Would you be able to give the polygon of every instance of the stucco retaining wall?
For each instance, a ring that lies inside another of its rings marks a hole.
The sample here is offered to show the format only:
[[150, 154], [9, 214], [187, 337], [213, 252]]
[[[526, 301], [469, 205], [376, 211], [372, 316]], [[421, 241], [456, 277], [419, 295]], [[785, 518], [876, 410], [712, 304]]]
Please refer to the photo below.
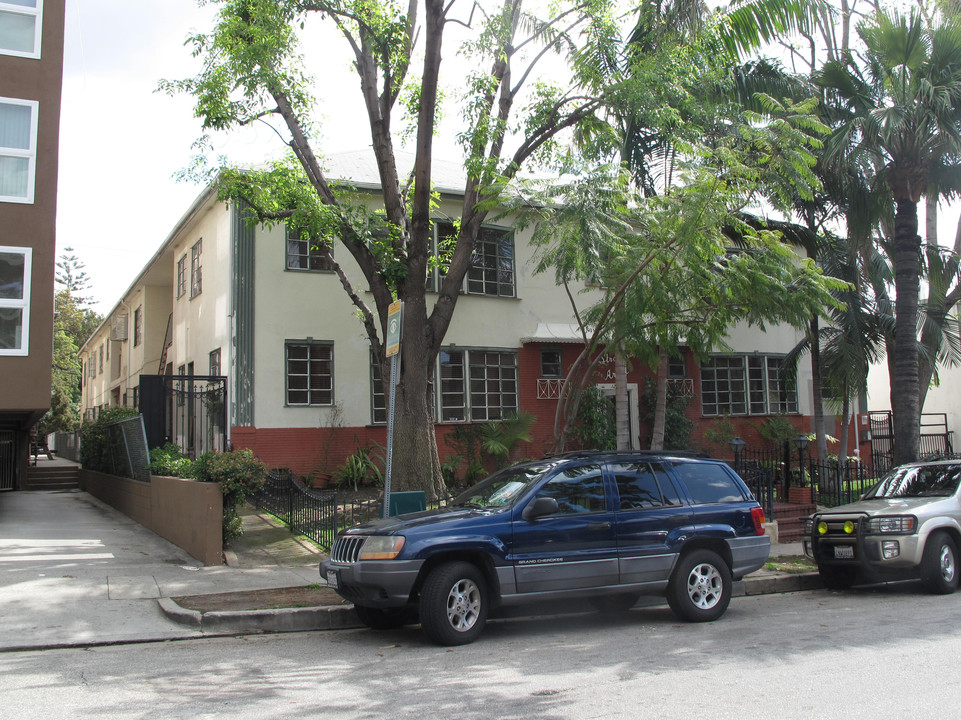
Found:
[[206, 565], [220, 565], [223, 561], [222, 530], [223, 500], [219, 484], [164, 476], [152, 476], [151, 482], [146, 483], [83, 469], [79, 472], [81, 488], [182, 549]]

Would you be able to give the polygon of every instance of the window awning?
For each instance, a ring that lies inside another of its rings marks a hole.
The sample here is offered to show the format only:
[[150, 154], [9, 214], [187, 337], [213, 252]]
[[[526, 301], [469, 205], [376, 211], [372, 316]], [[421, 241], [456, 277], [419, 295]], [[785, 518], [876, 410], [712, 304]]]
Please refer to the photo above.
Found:
[[535, 343], [552, 343], [583, 344], [583, 338], [577, 323], [538, 323], [534, 334], [520, 339], [522, 344]]

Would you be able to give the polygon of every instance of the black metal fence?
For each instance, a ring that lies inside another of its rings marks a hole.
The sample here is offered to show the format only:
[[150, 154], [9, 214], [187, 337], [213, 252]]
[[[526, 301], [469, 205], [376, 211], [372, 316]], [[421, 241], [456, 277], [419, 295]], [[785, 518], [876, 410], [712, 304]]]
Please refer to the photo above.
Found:
[[221, 452], [227, 449], [226, 378], [222, 376], [170, 375], [141, 375], [139, 405], [144, 418], [149, 447], [154, 449], [169, 441], [178, 445], [186, 456], [194, 459], [208, 452]]

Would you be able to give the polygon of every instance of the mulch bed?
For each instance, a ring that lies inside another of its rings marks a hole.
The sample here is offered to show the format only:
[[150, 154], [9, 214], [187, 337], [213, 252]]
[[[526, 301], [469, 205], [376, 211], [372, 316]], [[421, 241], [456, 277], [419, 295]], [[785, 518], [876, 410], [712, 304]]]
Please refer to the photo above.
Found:
[[350, 604], [333, 590], [325, 587], [313, 587], [306, 586], [282, 588], [175, 597], [170, 598], [182, 608], [201, 612], [257, 610], [327, 606], [338, 606]]

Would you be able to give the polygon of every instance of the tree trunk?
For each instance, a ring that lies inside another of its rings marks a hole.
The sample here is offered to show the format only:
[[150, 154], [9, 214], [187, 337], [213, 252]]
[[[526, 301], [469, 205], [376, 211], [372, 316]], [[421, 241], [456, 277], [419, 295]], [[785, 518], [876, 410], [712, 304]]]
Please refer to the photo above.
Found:
[[630, 406], [627, 385], [627, 365], [623, 355], [623, 344], [615, 357], [615, 408], [616, 430], [616, 450], [630, 450], [632, 446], [632, 440], [630, 436], [630, 427], [629, 416]]
[[663, 450], [664, 446], [666, 418], [668, 375], [668, 355], [664, 349], [660, 348], [658, 354], [658, 364], [655, 391], [656, 396], [653, 428], [650, 450]]
[[822, 367], [820, 351], [819, 328], [818, 317], [813, 317], [810, 326], [812, 376], [813, 394], [813, 419], [816, 438], [815, 447], [818, 458], [822, 462], [827, 462], [828, 455], [823, 404], [822, 379]]
[[921, 238], [918, 234], [917, 204], [905, 198], [897, 201], [895, 220], [894, 255], [896, 300], [894, 375], [892, 379], [892, 407], [894, 418], [894, 447], [895, 463], [900, 464], [917, 461], [920, 450], [920, 408], [919, 367], [917, 334], [920, 275]]

